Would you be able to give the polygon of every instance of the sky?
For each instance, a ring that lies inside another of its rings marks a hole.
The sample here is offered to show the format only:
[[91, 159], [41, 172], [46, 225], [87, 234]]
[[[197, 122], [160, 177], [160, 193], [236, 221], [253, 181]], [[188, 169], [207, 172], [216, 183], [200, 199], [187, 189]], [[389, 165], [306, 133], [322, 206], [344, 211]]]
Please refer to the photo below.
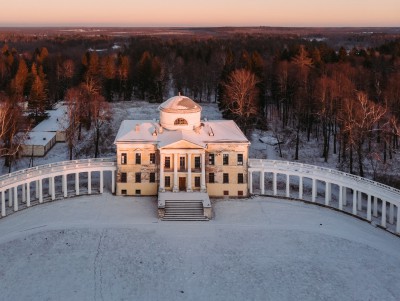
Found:
[[2, 2], [0, 12], [0, 26], [145, 26], [155, 27], [162, 26], [277, 26], [378, 26], [400, 27], [400, 0], [203, 0], [199, 1], [167, 0], [14, 0]]

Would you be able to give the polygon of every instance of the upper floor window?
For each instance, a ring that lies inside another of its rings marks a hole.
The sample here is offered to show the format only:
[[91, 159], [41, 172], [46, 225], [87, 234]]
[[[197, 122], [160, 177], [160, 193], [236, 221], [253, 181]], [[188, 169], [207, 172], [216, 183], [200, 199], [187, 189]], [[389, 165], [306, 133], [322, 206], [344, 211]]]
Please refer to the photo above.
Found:
[[122, 153], [121, 156], [121, 164], [127, 164], [127, 153]]
[[136, 153], [135, 158], [135, 164], [141, 164], [141, 153]]
[[170, 158], [168, 155], [166, 158], [165, 156], [165, 168], [169, 169], [171, 165]]
[[141, 174], [142, 173], [138, 172], [136, 173], [135, 174], [135, 182], [137, 183], [141, 183]]
[[185, 119], [181, 118], [177, 118], [174, 122], [174, 125], [188, 125], [188, 123]]
[[243, 165], [243, 154], [237, 154], [237, 165]]
[[127, 173], [121, 173], [121, 183], [126, 183], [127, 181]]
[[229, 154], [223, 154], [223, 165], [229, 165]]
[[243, 184], [244, 182], [244, 177], [243, 173], [238, 173], [238, 184]]
[[156, 160], [155, 153], [150, 153], [150, 164], [155, 164], [156, 162]]
[[195, 159], [195, 168], [197, 169], [201, 168], [200, 157], [196, 156]]
[[149, 182], [151, 183], [155, 183], [155, 177], [156, 179], [155, 174], [153, 171], [151, 174], [150, 172], [150, 177]]
[[227, 173], [223, 173], [223, 183], [225, 184], [229, 183], [229, 174]]
[[209, 173], [209, 183], [214, 183], [215, 181], [215, 177], [214, 173]]

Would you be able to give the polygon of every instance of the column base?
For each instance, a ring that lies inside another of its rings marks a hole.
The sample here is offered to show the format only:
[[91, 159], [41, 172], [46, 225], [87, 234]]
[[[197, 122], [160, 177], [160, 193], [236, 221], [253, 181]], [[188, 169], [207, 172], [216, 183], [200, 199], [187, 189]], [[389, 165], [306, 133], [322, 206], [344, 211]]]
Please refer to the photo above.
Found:
[[171, 191], [175, 192], [179, 192], [179, 189], [177, 187], [173, 187], [173, 190]]
[[207, 191], [206, 187], [202, 187], [200, 190], [200, 192], [204, 193], [208, 192]]
[[159, 190], [157, 191], [161, 192], [165, 192], [165, 188], [159, 188]]
[[190, 188], [187, 188], [186, 192], [192, 192], [194, 191]]

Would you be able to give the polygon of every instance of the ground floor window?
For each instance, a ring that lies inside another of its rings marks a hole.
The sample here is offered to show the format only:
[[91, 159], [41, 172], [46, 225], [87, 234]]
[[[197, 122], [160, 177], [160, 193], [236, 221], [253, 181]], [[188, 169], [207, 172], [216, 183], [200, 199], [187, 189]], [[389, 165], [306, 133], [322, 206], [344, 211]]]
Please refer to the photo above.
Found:
[[127, 190], [123, 189], [122, 191], [121, 189], [121, 194], [124, 195], [128, 194], [127, 193]]
[[135, 173], [135, 182], [137, 183], [141, 183], [141, 173], [139, 172], [137, 173]]
[[238, 196], [243, 196], [243, 191], [238, 191]]
[[229, 174], [227, 173], [223, 173], [223, 182], [224, 184], [229, 183]]
[[223, 193], [226, 197], [227, 196], [229, 195], [229, 191], [223, 191]]
[[200, 177], [195, 177], [195, 187], [200, 187]]
[[121, 183], [126, 183], [127, 181], [127, 173], [121, 173]]
[[165, 176], [165, 187], [170, 187], [170, 176]]
[[135, 190], [135, 194], [138, 195], [142, 194], [141, 193], [141, 190], [137, 190], [139, 189]]
[[214, 173], [209, 173], [209, 183], [214, 183], [215, 181], [215, 177]]
[[244, 178], [243, 173], [238, 173], [238, 184], [243, 184], [244, 182]]

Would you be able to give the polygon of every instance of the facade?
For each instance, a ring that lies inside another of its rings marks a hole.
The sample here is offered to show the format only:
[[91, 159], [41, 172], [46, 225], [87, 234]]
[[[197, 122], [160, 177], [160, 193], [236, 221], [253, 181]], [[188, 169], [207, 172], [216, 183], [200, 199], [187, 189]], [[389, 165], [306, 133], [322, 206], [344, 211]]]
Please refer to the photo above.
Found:
[[116, 195], [155, 195], [165, 192], [192, 192], [207, 193], [212, 197], [246, 197], [248, 193], [247, 169], [249, 142], [233, 120], [219, 120], [213, 121], [201, 120], [201, 107], [187, 96], [176, 96], [167, 100], [159, 106], [160, 120], [126, 120], [122, 122], [115, 141], [117, 149], [117, 172]]

